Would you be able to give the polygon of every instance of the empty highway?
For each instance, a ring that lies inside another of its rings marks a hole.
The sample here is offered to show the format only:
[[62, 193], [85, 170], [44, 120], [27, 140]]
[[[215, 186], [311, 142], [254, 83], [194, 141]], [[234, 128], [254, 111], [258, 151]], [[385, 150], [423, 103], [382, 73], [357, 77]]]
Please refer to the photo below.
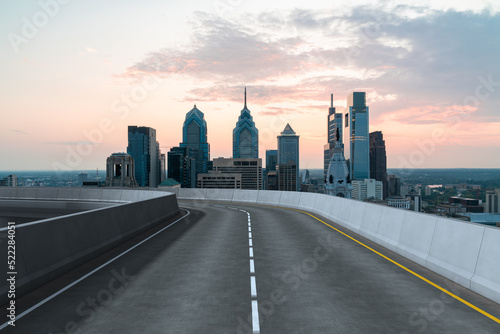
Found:
[[[499, 305], [440, 276], [321, 217], [286, 209], [261, 206], [212, 202], [178, 201], [187, 217], [170, 221], [49, 284], [17, 300], [18, 314], [33, 307], [31, 311], [16, 321], [16, 327], [6, 326], [2, 333], [227, 333], [400, 333], [500, 333], [500, 309]], [[103, 267], [54, 297], [53, 294], [99, 266]], [[167, 228], [126, 253], [121, 254], [167, 225]], [[32, 307], [46, 297], [50, 300], [38, 306]]]

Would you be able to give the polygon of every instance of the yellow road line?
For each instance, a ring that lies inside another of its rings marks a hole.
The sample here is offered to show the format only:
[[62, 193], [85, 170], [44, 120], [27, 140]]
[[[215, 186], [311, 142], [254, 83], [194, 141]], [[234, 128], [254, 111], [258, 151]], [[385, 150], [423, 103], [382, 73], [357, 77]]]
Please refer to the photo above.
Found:
[[[266, 205], [247, 203], [231, 203], [233, 204], [257, 206], [275, 208], [284, 209], [299, 212], [307, 215], [315, 219], [334, 230], [350, 239], [385, 259], [406, 271], [411, 274], [450, 296], [494, 321], [500, 324], [500, 319], [481, 309], [460, 297], [424, 277], [401, 264], [377, 251], [365, 244], [327, 223], [315, 216], [305, 211], [300, 210], [291, 208], [281, 207]], [[223, 203], [227, 204], [229, 202], [206, 201], [208, 202]]]
[[303, 213], [315, 219], [345, 236], [378, 255], [401, 268], [420, 279], [434, 287], [466, 305], [487, 317], [496, 322], [500, 324], [500, 319], [496, 317], [481, 309], [460, 297], [456, 295], [435, 283], [397, 262], [377, 251], [367, 245], [334, 227], [313, 215], [307, 212], [300, 210], [288, 208], [284, 208], [286, 209]]

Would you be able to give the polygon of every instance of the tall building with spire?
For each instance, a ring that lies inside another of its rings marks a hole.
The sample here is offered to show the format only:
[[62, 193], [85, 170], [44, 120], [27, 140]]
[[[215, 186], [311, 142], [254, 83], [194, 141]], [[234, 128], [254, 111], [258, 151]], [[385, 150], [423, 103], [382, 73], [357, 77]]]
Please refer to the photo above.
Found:
[[349, 159], [349, 169], [352, 180], [362, 180], [370, 178], [369, 138], [369, 108], [366, 104], [366, 92], [354, 92], [348, 96], [347, 106], [348, 110], [345, 114], [344, 151], [346, 158]]
[[247, 105], [247, 97], [246, 88], [245, 86], [244, 99], [244, 107], [241, 112], [235, 127], [233, 130], [233, 158], [258, 158], [258, 130], [256, 127]]
[[343, 133], [342, 122], [342, 113], [336, 113], [336, 109], [333, 106], [333, 94], [331, 94], [331, 104], [328, 112], [327, 127], [327, 143], [324, 147], [324, 177], [326, 178], [327, 173], [329, 166], [330, 161], [333, 155], [333, 151], [337, 140], [336, 134], [338, 128], [340, 135], [338, 141], [342, 144]]
[[300, 191], [299, 172], [299, 138], [289, 124], [287, 124], [284, 129], [278, 137], [278, 156], [276, 170], [277, 170], [278, 186], [278, 190], [291, 191]]
[[208, 169], [208, 164], [210, 160], [210, 146], [207, 140], [207, 124], [204, 118], [204, 114], [194, 105], [193, 109], [187, 113], [183, 126], [183, 140], [179, 147], [189, 147], [195, 160], [195, 181], [198, 173], [206, 173]]
[[343, 152], [343, 148], [340, 139], [339, 128], [336, 131], [336, 139], [333, 154], [330, 160], [325, 184], [325, 193], [329, 195], [348, 198], [351, 198], [351, 195], [353, 187], [351, 181], [347, 164]]

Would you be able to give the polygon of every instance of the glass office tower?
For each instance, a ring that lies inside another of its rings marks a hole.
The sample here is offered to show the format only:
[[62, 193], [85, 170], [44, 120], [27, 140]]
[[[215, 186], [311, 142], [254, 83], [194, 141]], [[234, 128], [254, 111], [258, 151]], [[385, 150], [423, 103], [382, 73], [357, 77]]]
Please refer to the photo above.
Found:
[[344, 134], [344, 149], [345, 155], [349, 160], [349, 167], [351, 179], [361, 180], [370, 178], [369, 138], [369, 109], [366, 105], [366, 92], [354, 92], [348, 96], [347, 104], [348, 110], [345, 115]]
[[192, 150], [196, 163], [195, 173], [197, 178], [198, 173], [206, 173], [208, 169], [208, 163], [210, 159], [210, 146], [207, 140], [207, 124], [204, 118], [204, 114], [194, 105], [193, 109], [187, 113], [183, 126], [183, 141], [180, 145], [180, 147], [188, 147]]
[[156, 140], [156, 130], [152, 128], [148, 127], [128, 126], [128, 140], [127, 153], [132, 156], [135, 162], [135, 178], [138, 185], [144, 187], [157, 187], [159, 178], [159, 146]]
[[233, 158], [258, 158], [258, 130], [255, 125], [253, 118], [250, 113], [250, 111], [247, 107], [246, 89], [245, 87], [244, 105], [235, 127], [233, 131]]

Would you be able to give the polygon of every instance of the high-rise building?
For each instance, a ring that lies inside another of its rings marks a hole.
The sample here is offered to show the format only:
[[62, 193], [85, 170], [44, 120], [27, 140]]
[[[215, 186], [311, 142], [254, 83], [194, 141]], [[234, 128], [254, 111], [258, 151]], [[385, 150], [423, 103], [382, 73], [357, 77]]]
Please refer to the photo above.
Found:
[[384, 199], [388, 197], [387, 176], [387, 162], [385, 142], [381, 131], [377, 131], [369, 133], [370, 145], [370, 174], [372, 178], [378, 181], [382, 182], [383, 188], [383, 197]]
[[193, 109], [187, 113], [183, 126], [183, 142], [179, 144], [182, 147], [188, 147], [193, 150], [192, 153], [196, 162], [195, 174], [206, 173], [208, 169], [208, 163], [210, 159], [210, 146], [207, 140], [207, 124], [204, 118], [204, 114], [194, 105]]
[[[343, 152], [343, 148], [340, 140], [337, 140], [335, 144], [333, 155], [330, 160], [325, 185], [325, 193], [329, 195], [348, 198], [352, 198], [352, 192], [353, 186], [352, 186], [347, 165]], [[340, 137], [340, 130], [336, 129], [337, 137]]]
[[401, 195], [401, 180], [399, 176], [395, 175], [388, 175], [387, 178], [388, 197], [400, 197]]
[[262, 190], [262, 159], [258, 158], [236, 158], [238, 159], [230, 158], [217, 158], [213, 160], [213, 170], [217, 172], [233, 174], [241, 174], [241, 189], [247, 189]]
[[[264, 177], [264, 185], [263, 189], [269, 190], [277, 190], [276, 172], [277, 158], [277, 150], [266, 150], [266, 165]], [[270, 176], [272, 178], [272, 182], [270, 184], [269, 180]], [[272, 184], [272, 189], [270, 187]]]
[[352, 179], [362, 180], [370, 178], [369, 141], [369, 108], [366, 104], [366, 92], [354, 92], [348, 96], [347, 109], [345, 114], [344, 127], [345, 127], [344, 136], [345, 159], [349, 159], [349, 166], [350, 174]]
[[158, 149], [159, 146], [156, 140], [156, 130], [150, 127], [128, 126], [128, 142], [127, 153], [134, 159], [135, 165], [135, 178], [138, 185], [144, 187], [157, 187], [159, 179], [159, 162], [158, 158], [159, 156]]
[[106, 165], [106, 176], [105, 185], [108, 187], [136, 187], [137, 185], [135, 178], [135, 173], [134, 160], [132, 156], [126, 153], [114, 153], [109, 157], [107, 158]]
[[235, 127], [233, 130], [233, 158], [258, 158], [258, 131], [249, 110], [247, 107], [246, 86], [245, 88], [244, 105]]
[[486, 202], [485, 213], [489, 213], [496, 214], [500, 213], [500, 189], [493, 189], [495, 190], [490, 190], [486, 191]]
[[[293, 173], [295, 176], [295, 180], [293, 184], [295, 185], [295, 191], [300, 191], [299, 172], [299, 137], [293, 130], [289, 124], [287, 124], [279, 136], [277, 136], [278, 146], [278, 162], [277, 166], [278, 188], [283, 189], [293, 190], [293, 187], [287, 184], [280, 184], [280, 182], [290, 182], [290, 175], [292, 175], [291, 168], [296, 169]], [[286, 175], [280, 176], [280, 173], [286, 173]]]
[[194, 155], [194, 150], [188, 147], [174, 147], [167, 153], [168, 157], [168, 178], [176, 181], [180, 183], [182, 188], [196, 188], [196, 161]]
[[324, 176], [325, 180], [329, 166], [330, 161], [333, 155], [333, 151], [335, 144], [337, 140], [337, 128], [340, 135], [339, 140], [342, 145], [343, 132], [342, 121], [342, 113], [335, 113], [335, 107], [333, 107], [333, 94], [331, 94], [331, 105], [329, 109], [327, 123], [328, 127], [327, 132], [327, 138], [328, 142], [324, 147]]
[[352, 198], [357, 200], [364, 201], [368, 199], [382, 200], [382, 182], [378, 181], [374, 179], [366, 179], [362, 180], [352, 180]]

